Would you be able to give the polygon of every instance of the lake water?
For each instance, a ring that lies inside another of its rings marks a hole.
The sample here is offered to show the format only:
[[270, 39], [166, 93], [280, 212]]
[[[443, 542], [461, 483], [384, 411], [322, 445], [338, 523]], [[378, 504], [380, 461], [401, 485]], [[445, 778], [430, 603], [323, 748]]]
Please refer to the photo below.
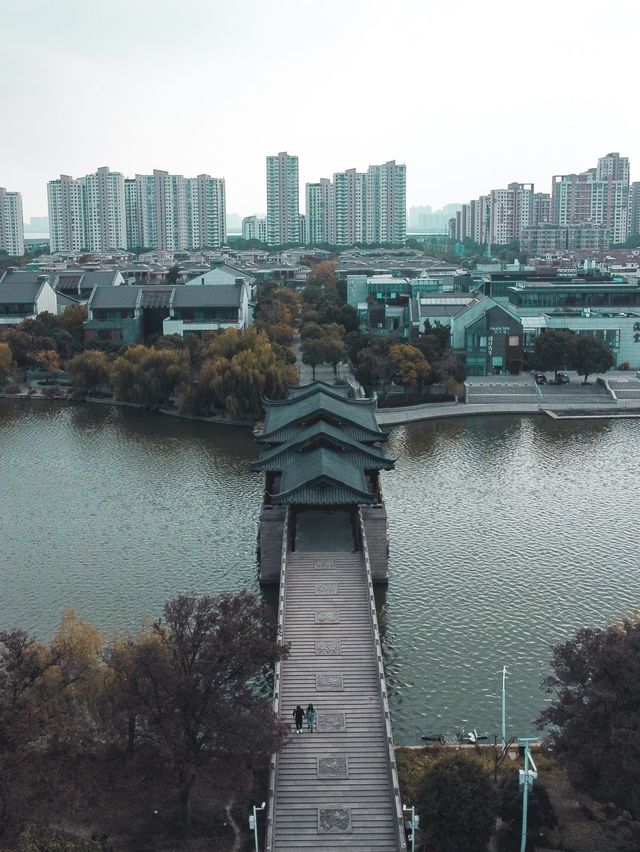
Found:
[[[546, 418], [480, 417], [411, 425], [394, 430], [387, 451], [398, 460], [397, 471], [383, 475], [391, 538], [390, 584], [378, 597], [395, 736], [399, 743], [418, 742], [421, 735], [450, 730], [461, 724], [498, 733], [500, 725], [501, 666], [508, 665], [508, 732], [527, 735], [546, 697], [538, 685], [549, 672], [550, 645], [568, 638], [578, 625], [605, 625], [640, 604], [638, 455], [640, 426], [636, 420], [553, 421]], [[243, 587], [258, 590], [254, 550], [263, 480], [246, 468], [255, 451], [250, 432], [109, 407], [63, 406], [56, 403], [0, 401], [0, 627], [22, 626], [48, 639], [68, 606], [108, 633], [137, 625], [144, 617], [157, 617], [165, 600], [181, 592], [213, 593]]]

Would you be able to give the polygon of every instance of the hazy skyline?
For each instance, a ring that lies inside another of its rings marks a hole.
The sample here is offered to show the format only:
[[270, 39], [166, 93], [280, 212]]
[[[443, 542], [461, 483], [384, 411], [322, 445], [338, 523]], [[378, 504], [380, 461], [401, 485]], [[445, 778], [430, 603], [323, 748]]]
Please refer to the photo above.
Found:
[[46, 182], [63, 173], [78, 177], [106, 165], [129, 176], [159, 168], [191, 177], [204, 172], [226, 178], [227, 211], [244, 215], [266, 209], [265, 157], [285, 150], [299, 157], [302, 210], [304, 184], [346, 169], [394, 159], [407, 165], [407, 206], [458, 204], [512, 181], [535, 182], [536, 190], [550, 192], [552, 175], [585, 170], [611, 150], [630, 158], [632, 179], [640, 179], [640, 120], [634, 95], [636, 36], [640, 13], [634, 0], [573, 3], [490, 0], [459, 0], [454, 4], [401, 0], [394, 3], [285, 0], [234, 2], [191, 0], [115, 0], [99, 5], [81, 0], [21, 0], [20, 4], [0, 0], [4, 48], [0, 56], [0, 186], [23, 193], [24, 220], [47, 213]]

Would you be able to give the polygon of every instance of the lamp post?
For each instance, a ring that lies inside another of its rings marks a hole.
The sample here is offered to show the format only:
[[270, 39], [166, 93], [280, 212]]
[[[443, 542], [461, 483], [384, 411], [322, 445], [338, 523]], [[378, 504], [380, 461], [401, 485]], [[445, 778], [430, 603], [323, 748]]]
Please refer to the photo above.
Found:
[[249, 828], [254, 831], [255, 852], [259, 852], [258, 838], [257, 817], [257, 812], [265, 810], [266, 804], [264, 801], [260, 807], [253, 805], [253, 813], [249, 817]]
[[[520, 852], [525, 852], [526, 848], [527, 834], [527, 820], [528, 794], [529, 790], [533, 788], [533, 782], [538, 778], [538, 772], [530, 750], [530, 743], [537, 738], [518, 738], [518, 743], [524, 746], [524, 768], [519, 771], [519, 783], [523, 790], [522, 830]], [[529, 764], [531, 764], [532, 769], [529, 769]]]
[[506, 666], [503, 666], [502, 679], [502, 725], [501, 730], [503, 749], [506, 745], [506, 677], [507, 673]]
[[403, 805], [403, 811], [411, 814], [410, 820], [405, 820], [405, 826], [410, 832], [409, 838], [411, 841], [411, 852], [415, 852], [415, 838], [416, 832], [419, 827], [420, 817], [415, 814], [415, 806], [410, 806]]

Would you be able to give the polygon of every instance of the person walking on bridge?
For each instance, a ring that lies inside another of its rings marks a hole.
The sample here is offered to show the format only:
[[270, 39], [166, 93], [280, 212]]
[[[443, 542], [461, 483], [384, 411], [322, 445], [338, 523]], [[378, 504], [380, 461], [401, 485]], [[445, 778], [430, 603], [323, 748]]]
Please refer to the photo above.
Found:
[[317, 713], [312, 703], [309, 704], [306, 710], [306, 716], [308, 731], [313, 732], [316, 727], [317, 719]]
[[302, 728], [303, 720], [305, 717], [305, 713], [301, 706], [298, 704], [293, 712], [293, 716], [295, 720], [296, 729], [296, 733], [302, 733]]

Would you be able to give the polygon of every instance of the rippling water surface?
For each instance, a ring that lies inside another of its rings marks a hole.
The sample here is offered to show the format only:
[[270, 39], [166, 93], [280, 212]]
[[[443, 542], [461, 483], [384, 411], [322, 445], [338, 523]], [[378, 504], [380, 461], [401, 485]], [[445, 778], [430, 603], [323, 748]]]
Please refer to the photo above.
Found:
[[[497, 733], [500, 723], [500, 680], [503, 663], [509, 670], [508, 716], [511, 733], [528, 734], [545, 698], [537, 684], [547, 675], [551, 644], [566, 639], [577, 626], [605, 624], [640, 604], [638, 455], [640, 424], [633, 420], [554, 421], [544, 418], [490, 417], [410, 425], [394, 431], [388, 452], [398, 458], [397, 471], [383, 477], [391, 535], [391, 581], [379, 600], [395, 733], [398, 742], [415, 742], [423, 735], [467, 725]], [[138, 624], [143, 617], [156, 617], [167, 598], [184, 591], [213, 593], [244, 586], [257, 590], [255, 558], [256, 525], [262, 491], [261, 477], [246, 470], [255, 450], [249, 432], [116, 409], [0, 400], [0, 627], [18, 624], [47, 638], [54, 631], [65, 607], [71, 606], [106, 632]]]

